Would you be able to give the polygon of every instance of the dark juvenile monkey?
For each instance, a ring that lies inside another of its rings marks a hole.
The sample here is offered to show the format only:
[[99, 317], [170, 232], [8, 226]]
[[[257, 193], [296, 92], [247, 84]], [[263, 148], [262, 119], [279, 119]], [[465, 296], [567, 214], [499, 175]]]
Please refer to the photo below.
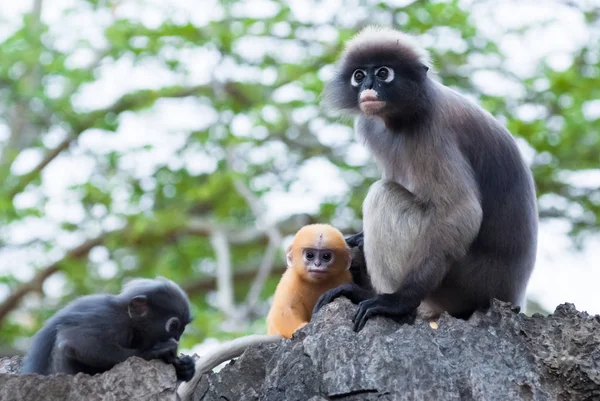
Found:
[[363, 204], [363, 232], [346, 240], [352, 245], [364, 244], [366, 266], [374, 292], [352, 285], [344, 285], [323, 295], [316, 306], [315, 311], [338, 296], [345, 296], [359, 305], [354, 318], [355, 330], [360, 330], [369, 318], [379, 314], [401, 319], [416, 313], [425, 318], [435, 318], [445, 311], [457, 317], [468, 317], [474, 310], [488, 306], [491, 297], [521, 305], [535, 261], [537, 242], [537, 208], [533, 179], [510, 133], [485, 110], [430, 77], [428, 55], [410, 36], [392, 29], [368, 27], [349, 41], [339, 63], [337, 72], [324, 91], [324, 97], [332, 107], [356, 116], [355, 129], [372, 153], [382, 172], [382, 178], [371, 186]]
[[99, 294], [86, 296], [76, 299], [55, 314], [34, 337], [32, 345], [23, 362], [22, 374], [34, 373], [46, 375], [57, 373], [75, 374], [82, 372], [91, 375], [104, 372], [132, 356], [140, 357], [147, 360], [160, 359], [174, 365], [179, 380], [188, 380], [194, 375], [194, 360], [188, 356], [180, 358], [176, 355], [179, 340], [186, 326], [191, 320], [189, 302], [186, 294], [177, 284], [164, 278], [157, 279], [135, 279], [126, 284], [119, 295]]

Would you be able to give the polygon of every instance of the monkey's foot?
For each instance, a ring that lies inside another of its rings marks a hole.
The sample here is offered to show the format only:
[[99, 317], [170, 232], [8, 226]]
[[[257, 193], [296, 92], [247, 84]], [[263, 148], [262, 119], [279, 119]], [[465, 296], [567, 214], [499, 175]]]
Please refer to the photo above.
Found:
[[174, 365], [176, 371], [177, 379], [186, 382], [191, 380], [194, 375], [195, 371], [195, 363], [192, 357], [186, 355], [183, 356], [179, 357], [173, 362], [173, 367]]
[[318, 311], [324, 306], [330, 303], [338, 297], [343, 296], [347, 298], [352, 302], [356, 304], [372, 296], [372, 293], [352, 283], [348, 283], [332, 289], [322, 294], [318, 301], [313, 309], [313, 315]]
[[362, 231], [354, 235], [347, 237], [345, 240], [347, 244], [350, 248], [359, 247], [363, 247], [364, 243], [364, 231]]
[[380, 315], [389, 317], [400, 323], [406, 323], [414, 320], [416, 316], [416, 308], [408, 306], [406, 303], [399, 300], [395, 294], [379, 294], [372, 298], [363, 301], [359, 303], [358, 308], [353, 319], [354, 325], [354, 331], [357, 332], [363, 329], [368, 319], [372, 317]]

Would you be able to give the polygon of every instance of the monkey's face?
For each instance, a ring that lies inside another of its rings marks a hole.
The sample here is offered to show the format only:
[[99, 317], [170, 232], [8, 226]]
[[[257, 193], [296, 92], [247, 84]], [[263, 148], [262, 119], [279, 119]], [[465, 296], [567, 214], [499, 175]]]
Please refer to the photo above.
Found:
[[376, 66], [374, 67], [358, 68], [354, 70], [351, 76], [350, 81], [351, 86], [357, 89], [358, 95], [358, 105], [361, 111], [366, 115], [376, 115], [385, 113], [386, 105], [389, 99], [388, 93], [394, 93], [390, 90], [396, 74], [392, 68], [385, 66]]
[[135, 347], [142, 349], [150, 348], [156, 344], [171, 341], [178, 344], [187, 324], [191, 321], [188, 304], [182, 299], [181, 300], [171, 296], [167, 293], [155, 293], [148, 296], [139, 296], [135, 297], [130, 301], [129, 310], [129, 314], [133, 322], [136, 329], [137, 335]]
[[302, 258], [304, 266], [309, 277], [310, 278], [317, 281], [336, 273], [335, 267], [341, 262], [336, 259], [335, 251], [330, 249], [304, 248], [302, 251]]
[[415, 113], [422, 103], [424, 98], [424, 83], [426, 79], [428, 68], [418, 61], [401, 53], [396, 49], [382, 50], [377, 48], [345, 55], [336, 76], [327, 85], [324, 92], [325, 97], [335, 107], [363, 114], [367, 116], [376, 116], [384, 118], [409, 116]]

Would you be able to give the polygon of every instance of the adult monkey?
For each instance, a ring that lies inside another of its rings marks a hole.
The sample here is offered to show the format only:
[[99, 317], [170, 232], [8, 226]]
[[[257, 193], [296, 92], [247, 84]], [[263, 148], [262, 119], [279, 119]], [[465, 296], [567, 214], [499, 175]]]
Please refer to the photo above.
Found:
[[369, 318], [379, 314], [401, 319], [416, 313], [425, 318], [435, 318], [445, 311], [457, 317], [468, 317], [474, 310], [488, 306], [491, 297], [521, 305], [535, 261], [537, 242], [537, 210], [534, 184], [531, 173], [522, 159], [511, 134], [485, 110], [430, 77], [428, 55], [410, 36], [392, 29], [367, 27], [348, 43], [333, 78], [325, 87], [324, 98], [334, 108], [356, 115], [355, 129], [372, 153], [382, 172], [382, 179], [372, 185], [363, 203], [363, 232], [347, 240], [354, 245], [363, 242], [367, 268], [374, 291], [348, 284], [329, 291], [320, 298], [314, 312], [340, 295], [360, 304], [353, 319], [355, 331], [361, 330]]

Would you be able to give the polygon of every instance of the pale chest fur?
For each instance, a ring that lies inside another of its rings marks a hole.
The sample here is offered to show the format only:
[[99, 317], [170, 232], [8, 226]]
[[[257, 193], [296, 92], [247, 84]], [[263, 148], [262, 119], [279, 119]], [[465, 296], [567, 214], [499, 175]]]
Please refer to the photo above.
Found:
[[396, 182], [412, 192], [418, 192], [426, 188], [422, 184], [430, 166], [423, 166], [421, 160], [424, 153], [432, 152], [432, 148], [422, 141], [415, 141], [406, 136], [390, 133], [381, 119], [375, 118], [366, 118], [361, 116], [355, 120], [355, 130], [358, 137], [365, 143], [381, 170], [382, 178]]

